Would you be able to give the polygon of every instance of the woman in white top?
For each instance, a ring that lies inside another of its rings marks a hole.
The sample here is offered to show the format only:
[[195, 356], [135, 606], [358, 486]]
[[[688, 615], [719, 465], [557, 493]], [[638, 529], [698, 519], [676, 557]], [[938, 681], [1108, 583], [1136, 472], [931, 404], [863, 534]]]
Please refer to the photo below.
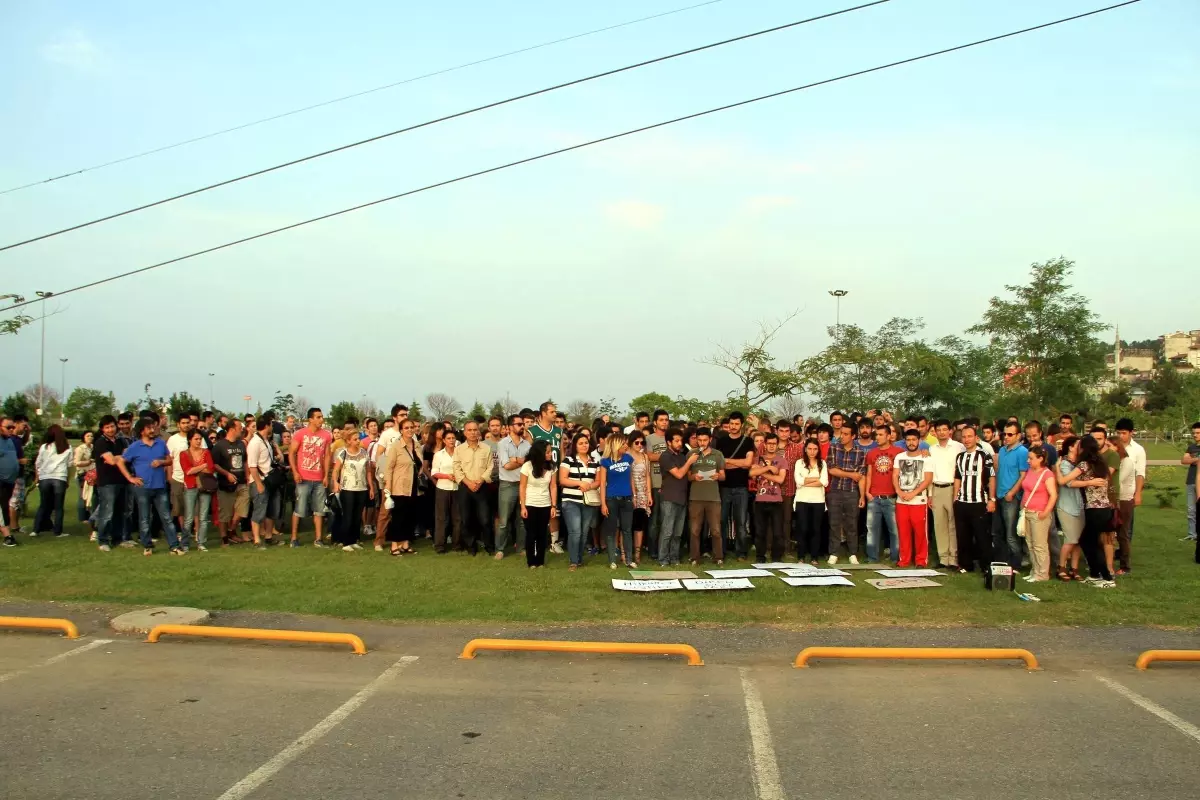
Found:
[[[91, 527], [91, 517], [90, 510], [94, 486], [86, 481], [86, 477], [95, 467], [93, 456], [93, 445], [95, 433], [88, 431], [83, 434], [83, 442], [74, 449], [74, 465], [76, 472], [76, 480], [79, 486], [77, 513], [79, 521], [87, 524], [90, 531]], [[95, 535], [94, 531], [90, 533], [94, 540]]]
[[47, 429], [35, 463], [35, 477], [37, 481], [41, 500], [31, 536], [48, 531], [52, 523], [55, 536], [66, 537], [63, 528], [63, 511], [69, 471], [73, 458], [73, 454], [61, 425], [54, 424]]
[[454, 478], [453, 455], [456, 449], [458, 437], [456, 432], [452, 430], [443, 432], [440, 449], [433, 453], [431, 464], [431, 478], [435, 481], [434, 520], [434, 547], [436, 553], [446, 553], [447, 526], [450, 526], [451, 542], [456, 548], [461, 542], [461, 525], [457, 500], [458, 485]]
[[549, 521], [558, 514], [556, 507], [557, 486], [556, 475], [548, 457], [548, 440], [534, 440], [522, 466], [519, 490], [520, 508], [526, 534], [525, 548], [528, 567], [532, 569], [544, 566], [546, 550], [549, 543]]
[[820, 445], [816, 439], [810, 438], [805, 443], [803, 457], [796, 462], [794, 474], [797, 491], [795, 497], [794, 509], [797, 531], [797, 560], [802, 562], [807, 552], [813, 565], [817, 565], [817, 560], [827, 548], [823, 546], [820, 540], [825, 512], [825, 490], [829, 482], [827, 467], [820, 454]]
[[370, 465], [366, 451], [357, 434], [358, 419], [352, 417], [345, 422], [343, 433], [344, 447], [335, 452], [332, 480], [334, 494], [338, 496], [341, 510], [334, 536], [335, 544], [340, 544], [345, 553], [363, 549], [359, 540], [369, 493], [367, 472]]

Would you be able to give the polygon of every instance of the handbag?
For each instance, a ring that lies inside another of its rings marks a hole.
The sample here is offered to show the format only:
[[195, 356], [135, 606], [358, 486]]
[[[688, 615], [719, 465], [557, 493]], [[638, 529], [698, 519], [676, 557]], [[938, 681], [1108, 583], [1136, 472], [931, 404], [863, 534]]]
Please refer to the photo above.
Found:
[[277, 491], [282, 488], [285, 482], [285, 476], [281, 464], [276, 460], [274, 447], [260, 435], [257, 436], [261, 440], [268, 451], [270, 460], [270, 470], [263, 478], [263, 482], [267, 490], [271, 492]]
[[197, 474], [197, 484], [200, 491], [206, 494], [215, 494], [218, 490], [218, 483], [214, 474], [201, 472]]
[[[1028, 506], [1032, 499], [1039, 489], [1049, 470], [1048, 468], [1044, 468], [1038, 478], [1032, 490], [1026, 494], [1021, 507], [1023, 511], [1028, 509]], [[1022, 523], [1018, 528], [1017, 532], [1019, 538], [1025, 538], [1024, 524]]]
[[90, 486], [95, 486], [97, 482], [98, 477], [96, 468], [94, 467], [84, 474], [83, 479], [86, 484]]

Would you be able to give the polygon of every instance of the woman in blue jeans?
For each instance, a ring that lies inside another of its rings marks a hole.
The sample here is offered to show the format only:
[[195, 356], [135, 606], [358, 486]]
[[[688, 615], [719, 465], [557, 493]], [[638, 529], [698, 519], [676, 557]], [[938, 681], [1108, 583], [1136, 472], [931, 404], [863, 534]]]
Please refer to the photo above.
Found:
[[40, 498], [40, 505], [34, 521], [34, 535], [53, 529], [54, 534], [61, 537], [66, 535], [63, 529], [64, 504], [70, 466], [73, 460], [73, 453], [61, 426], [54, 424], [47, 429], [37, 455], [35, 473], [38, 483]]
[[563, 515], [567, 529], [567, 549], [570, 563], [569, 570], [573, 572], [581, 565], [586, 539], [594, 524], [599, 504], [599, 462], [591, 456], [591, 437], [585, 430], [574, 437], [559, 469], [559, 483]]
[[634, 553], [633, 532], [633, 508], [632, 469], [635, 460], [628, 452], [628, 439], [623, 433], [612, 433], [605, 441], [600, 463], [599, 482], [601, 513], [605, 520], [606, 541], [611, 569], [617, 569], [616, 535], [621, 533], [626, 565], [635, 570], [638, 564], [628, 558]]

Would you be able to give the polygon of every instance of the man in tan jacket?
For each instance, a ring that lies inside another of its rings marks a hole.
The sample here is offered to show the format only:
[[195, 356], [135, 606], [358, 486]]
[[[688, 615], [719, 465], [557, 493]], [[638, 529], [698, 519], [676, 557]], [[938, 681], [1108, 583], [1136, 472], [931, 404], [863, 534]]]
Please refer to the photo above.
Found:
[[458, 492], [460, 528], [464, 540], [457, 544], [457, 549], [467, 549], [473, 557], [478, 553], [480, 539], [490, 535], [489, 525], [491, 520], [487, 494], [483, 487], [492, 481], [492, 450], [482, 443], [479, 424], [468, 420], [463, 429], [466, 443], [456, 448], [453, 459], [454, 477], [459, 485]]

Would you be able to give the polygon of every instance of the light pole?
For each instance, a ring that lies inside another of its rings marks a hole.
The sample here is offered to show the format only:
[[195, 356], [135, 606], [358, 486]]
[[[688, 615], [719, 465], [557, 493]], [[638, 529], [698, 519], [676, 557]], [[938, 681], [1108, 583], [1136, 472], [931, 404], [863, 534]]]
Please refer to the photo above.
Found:
[[215, 403], [213, 387], [213, 380], [216, 374], [211, 372], [208, 374], [210, 385], [210, 409], [215, 409]]
[[850, 291], [842, 289], [837, 290], [831, 290], [827, 293], [835, 298], [836, 304], [835, 331], [835, 343], [840, 341], [840, 300], [847, 295]]
[[59, 359], [62, 365], [62, 371], [60, 395], [60, 424], [65, 424], [65, 404], [66, 400], [65, 391], [65, 366], [69, 359], [61, 357]]
[[40, 417], [43, 413], [44, 403], [43, 404], [44, 380], [45, 327], [45, 301], [55, 294], [51, 291], [36, 291], [36, 295], [42, 300], [41, 305], [41, 357], [40, 374], [38, 390], [38, 407], [36, 412]]

